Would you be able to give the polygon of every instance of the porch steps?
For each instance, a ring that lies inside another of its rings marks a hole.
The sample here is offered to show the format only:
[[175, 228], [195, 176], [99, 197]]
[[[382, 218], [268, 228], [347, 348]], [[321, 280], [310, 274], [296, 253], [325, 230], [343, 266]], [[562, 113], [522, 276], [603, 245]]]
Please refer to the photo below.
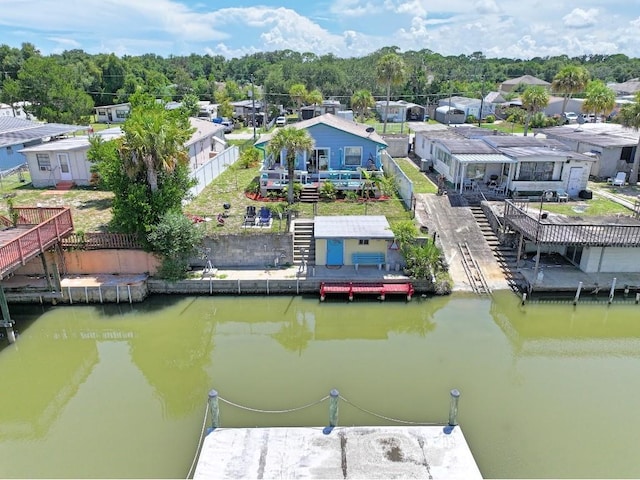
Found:
[[304, 185], [300, 195], [300, 202], [307, 203], [314, 203], [319, 201], [319, 191], [317, 186], [313, 185]]
[[72, 189], [75, 185], [75, 182], [71, 181], [58, 181], [56, 185], [56, 190], [68, 190]]
[[315, 265], [315, 252], [314, 229], [314, 221], [311, 219], [296, 219], [293, 224], [293, 260], [294, 264], [301, 264], [305, 262], [309, 265]]
[[507, 282], [512, 290], [519, 291], [519, 287], [525, 284], [525, 279], [518, 270], [517, 265], [517, 251], [510, 247], [501, 245], [498, 237], [491, 227], [489, 222], [484, 212], [480, 206], [469, 206], [471, 211], [487, 243], [491, 249], [504, 275]]

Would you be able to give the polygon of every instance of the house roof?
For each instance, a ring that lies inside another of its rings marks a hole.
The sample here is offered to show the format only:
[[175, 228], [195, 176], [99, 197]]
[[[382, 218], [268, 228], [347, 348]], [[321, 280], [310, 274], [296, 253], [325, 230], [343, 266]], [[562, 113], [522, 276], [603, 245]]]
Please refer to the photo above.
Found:
[[38, 123], [15, 117], [0, 117], [0, 148], [27, 143], [36, 140], [40, 140], [44, 138], [57, 136], [88, 128], [83, 126], [52, 123]]
[[314, 238], [349, 238], [378, 239], [393, 239], [394, 236], [386, 217], [381, 215], [370, 215], [366, 216], [316, 216], [314, 220]]
[[217, 134], [223, 134], [224, 130], [224, 125], [215, 123], [201, 118], [190, 117], [189, 120], [192, 128], [195, 128], [196, 130], [185, 144], [187, 147], [195, 143], [200, 140], [208, 138]]
[[94, 110], [103, 109], [109, 109], [123, 107], [129, 107], [132, 105], [128, 102], [124, 102], [126, 103], [122, 103], [109, 105], [98, 106], [94, 108]]
[[532, 85], [540, 85], [545, 86], [552, 85], [548, 82], [533, 76], [529, 75], [524, 75], [519, 77], [507, 80], [501, 83], [504, 85], [517, 85], [521, 84]]
[[458, 105], [479, 105], [482, 101], [479, 99], [461, 96], [452, 96], [452, 97], [440, 99], [440, 104], [448, 104], [448, 102], [454, 103]]
[[[21, 149], [20, 152], [57, 152], [79, 150], [88, 149], [90, 146], [89, 135], [80, 135], [78, 136], [71, 137], [44, 143]], [[122, 131], [120, 127], [113, 127], [111, 128], [102, 130], [93, 134], [101, 137], [105, 140], [110, 140], [122, 136]]]
[[497, 150], [485, 142], [479, 139], [453, 138], [441, 138], [437, 141], [448, 149], [450, 153], [458, 156], [458, 154], [500, 154]]
[[618, 124], [608, 123], [586, 123], [576, 128], [575, 124], [548, 128], [540, 131], [548, 137], [562, 139], [575, 142], [579, 141], [602, 147], [623, 147], [627, 146], [631, 147], [637, 145], [640, 134], [636, 131]]
[[515, 158], [535, 157], [539, 156], [563, 158], [594, 162], [596, 158], [567, 150], [566, 147], [562, 149], [549, 148], [544, 146], [522, 146], [518, 147], [514, 147], [498, 148], [502, 153], [510, 157]]
[[620, 83], [610, 83], [606, 85], [619, 94], [633, 94], [640, 91], [640, 79], [636, 78]]
[[517, 163], [517, 160], [509, 157], [500, 153], [482, 153], [484, 154], [476, 153], [468, 153], [466, 154], [455, 154], [455, 158], [461, 163]]
[[[387, 146], [387, 144], [377, 132], [367, 132], [369, 126], [351, 121], [329, 113], [292, 124], [290, 126], [297, 129], [307, 129], [316, 125], [322, 124], [360, 137], [368, 139], [383, 146]], [[273, 136], [273, 132], [268, 134], [262, 135], [254, 145], [261, 145], [269, 142]]]
[[501, 92], [495, 91], [491, 91], [493, 92], [489, 92], [484, 98], [484, 101], [490, 103], [503, 103], [507, 100], [502, 96]]
[[567, 151], [568, 147], [563, 143], [557, 140], [530, 136], [493, 135], [491, 136], [482, 137], [484, 141], [497, 148], [516, 147], [537, 147], [554, 148]]

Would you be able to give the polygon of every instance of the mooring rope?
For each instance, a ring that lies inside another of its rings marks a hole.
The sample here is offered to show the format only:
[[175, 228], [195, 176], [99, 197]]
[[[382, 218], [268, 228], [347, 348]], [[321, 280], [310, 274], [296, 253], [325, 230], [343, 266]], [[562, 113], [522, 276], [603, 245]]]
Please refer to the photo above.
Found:
[[385, 416], [371, 411], [357, 405], [351, 402], [341, 395], [338, 397], [346, 403], [363, 412], [384, 420], [390, 421], [402, 424], [407, 424], [425, 426], [437, 426], [442, 424], [433, 422], [429, 423], [408, 421]]
[[284, 410], [266, 410], [253, 408], [237, 404], [221, 397], [218, 397], [220, 401], [224, 402], [232, 406], [245, 410], [260, 413], [266, 413], [275, 414], [288, 413], [302, 410], [319, 404], [323, 402], [330, 397], [327, 395], [319, 400], [309, 404], [298, 407], [293, 408]]
[[207, 402], [205, 407], [205, 411], [203, 421], [200, 437], [192, 463], [188, 474], [186, 478], [187, 480], [192, 478], [193, 471], [199, 456], [200, 451], [204, 437], [205, 427], [206, 429], [206, 423], [208, 415], [209, 406]]

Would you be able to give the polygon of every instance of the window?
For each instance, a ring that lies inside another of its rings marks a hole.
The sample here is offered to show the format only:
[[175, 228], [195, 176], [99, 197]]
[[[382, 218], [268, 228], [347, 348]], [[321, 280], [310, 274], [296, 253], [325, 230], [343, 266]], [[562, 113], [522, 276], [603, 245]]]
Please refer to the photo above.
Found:
[[553, 180], [554, 162], [521, 162], [518, 180], [521, 181], [549, 181]]
[[359, 245], [369, 245], [369, 239], [359, 239]]
[[39, 170], [43, 171], [47, 171], [51, 170], [51, 162], [48, 154], [43, 154], [37, 153], [39, 154], [36, 154], [37, 163], [38, 163]]
[[347, 166], [361, 166], [362, 158], [362, 147], [345, 147], [345, 151], [344, 164]]
[[11, 155], [13, 154], [13, 150], [11, 146], [6, 147], [7, 155]]
[[634, 162], [633, 161], [634, 155], [636, 147], [637, 146], [632, 146], [634, 147], [624, 147], [622, 148], [620, 160], [624, 161], [629, 164]]
[[122, 119], [126, 118], [128, 111], [124, 110], [116, 110], [116, 117]]

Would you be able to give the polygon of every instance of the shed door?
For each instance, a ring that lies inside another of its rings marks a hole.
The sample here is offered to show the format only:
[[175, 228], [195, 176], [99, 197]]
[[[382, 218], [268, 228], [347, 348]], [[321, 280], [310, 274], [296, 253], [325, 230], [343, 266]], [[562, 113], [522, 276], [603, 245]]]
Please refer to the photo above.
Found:
[[64, 181], [72, 180], [72, 174], [70, 170], [70, 166], [68, 154], [64, 153], [65, 154], [57, 154], [57, 158], [59, 163], [60, 171], [60, 179]]
[[570, 172], [567, 189], [568, 194], [571, 196], [577, 196], [582, 188], [582, 179], [583, 167], [571, 167]]
[[343, 266], [343, 239], [327, 239], [327, 254], [326, 265], [331, 266]]

